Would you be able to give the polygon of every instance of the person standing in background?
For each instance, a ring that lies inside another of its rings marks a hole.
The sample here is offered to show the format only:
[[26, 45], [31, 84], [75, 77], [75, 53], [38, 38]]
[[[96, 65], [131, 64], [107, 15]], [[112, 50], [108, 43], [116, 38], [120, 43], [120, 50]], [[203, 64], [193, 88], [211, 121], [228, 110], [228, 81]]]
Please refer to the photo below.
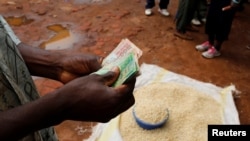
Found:
[[193, 25], [198, 26], [202, 25], [203, 22], [204, 24], [206, 20], [207, 10], [207, 4], [208, 4], [207, 0], [200, 0], [197, 6], [197, 8], [194, 14], [193, 18], [191, 22]]
[[198, 30], [193, 27], [192, 28], [191, 21], [194, 15], [196, 9], [197, 9], [199, 1], [202, 1], [200, 0], [179, 0], [179, 3], [175, 19], [176, 25], [176, 30], [174, 34], [176, 36], [182, 39], [189, 40], [193, 40], [193, 38], [185, 32], [188, 30], [188, 31], [197, 32]]
[[202, 56], [206, 58], [213, 58], [221, 55], [220, 51], [222, 44], [225, 40], [228, 40], [228, 38], [231, 28], [235, 13], [237, 12], [237, 8], [239, 5], [241, 0], [211, 0], [208, 10], [205, 27], [205, 32], [208, 36], [208, 40], [201, 44], [196, 46], [195, 48], [199, 51], [203, 52]]
[[[164, 16], [169, 16], [170, 14], [167, 10], [167, 8], [169, 4], [169, 0], [159, 0], [159, 7], [158, 11]], [[153, 11], [152, 13], [152, 9], [155, 5], [155, 0], [147, 0], [147, 2], [145, 8], [145, 15], [149, 16], [152, 15]]]

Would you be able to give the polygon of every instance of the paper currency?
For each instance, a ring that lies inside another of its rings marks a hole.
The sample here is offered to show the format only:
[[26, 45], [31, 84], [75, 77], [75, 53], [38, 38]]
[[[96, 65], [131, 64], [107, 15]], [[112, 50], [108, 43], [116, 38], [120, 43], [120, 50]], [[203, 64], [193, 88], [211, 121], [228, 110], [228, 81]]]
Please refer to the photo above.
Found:
[[124, 39], [123, 39], [113, 51], [105, 58], [104, 59], [102, 65], [104, 66], [108, 64], [112, 63], [116, 60], [125, 57], [123, 56], [127, 56], [130, 53], [134, 53], [134, 54], [137, 59], [138, 60], [142, 55], [142, 50], [141, 50], [129, 40], [126, 38]]
[[102, 63], [103, 67], [95, 73], [98, 74], [104, 74], [111, 70], [113, 67], [118, 66], [120, 70], [120, 74], [117, 80], [113, 85], [114, 87], [122, 84], [128, 80], [139, 72], [139, 67], [138, 60], [142, 55], [142, 51], [130, 41], [127, 39], [123, 39], [113, 51], [105, 58], [104, 59]]

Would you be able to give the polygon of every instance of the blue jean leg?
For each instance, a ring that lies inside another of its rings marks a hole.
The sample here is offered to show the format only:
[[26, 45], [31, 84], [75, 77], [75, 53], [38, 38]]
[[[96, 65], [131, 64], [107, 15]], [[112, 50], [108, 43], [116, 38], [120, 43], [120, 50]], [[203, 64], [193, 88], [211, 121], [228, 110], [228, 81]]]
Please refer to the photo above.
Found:
[[146, 9], [150, 9], [154, 7], [155, 5], [155, 0], [147, 0], [147, 3], [145, 7]]
[[159, 7], [161, 9], [167, 9], [169, 2], [169, 0], [160, 0]]

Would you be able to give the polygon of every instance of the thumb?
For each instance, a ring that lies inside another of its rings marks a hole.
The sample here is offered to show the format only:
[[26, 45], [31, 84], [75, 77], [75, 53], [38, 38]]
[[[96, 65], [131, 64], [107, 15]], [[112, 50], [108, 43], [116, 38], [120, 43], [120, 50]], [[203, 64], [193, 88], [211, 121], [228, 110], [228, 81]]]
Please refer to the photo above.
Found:
[[108, 73], [103, 74], [102, 77], [104, 81], [105, 85], [109, 86], [113, 84], [117, 79], [119, 76], [120, 72], [119, 67], [115, 67], [113, 68], [111, 69], [113, 70], [106, 72]]

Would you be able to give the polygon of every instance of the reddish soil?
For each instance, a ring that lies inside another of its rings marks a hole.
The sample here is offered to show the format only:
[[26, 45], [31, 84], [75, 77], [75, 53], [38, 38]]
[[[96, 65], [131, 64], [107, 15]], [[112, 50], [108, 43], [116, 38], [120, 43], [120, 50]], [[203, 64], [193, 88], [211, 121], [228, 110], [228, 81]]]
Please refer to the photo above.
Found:
[[[128, 38], [140, 48], [143, 50], [143, 55], [139, 62], [144, 63], [156, 64], [168, 70], [191, 77], [200, 81], [212, 83], [218, 86], [223, 87], [234, 84], [240, 93], [234, 95], [237, 108], [239, 112], [239, 116], [241, 124], [250, 124], [250, 71], [250, 49], [246, 47], [250, 44], [250, 4], [245, 4], [245, 10], [237, 13], [234, 20], [229, 40], [223, 44], [222, 53], [220, 57], [212, 59], [204, 59], [201, 54], [194, 49], [194, 46], [206, 40], [206, 36], [204, 33], [204, 26], [198, 27], [200, 32], [190, 33], [195, 39], [191, 41], [182, 40], [172, 35], [175, 30], [174, 17], [176, 12], [178, 1], [174, 0], [170, 1], [169, 7], [170, 17], [163, 17], [157, 11], [158, 6], [154, 8], [154, 15], [148, 17], [144, 15], [144, 10], [145, 0], [111, 0], [101, 3], [102, 0], [95, 0], [95, 3], [74, 3], [82, 0], [1, 0], [0, 5], [0, 12], [8, 21], [19, 38], [24, 42], [37, 47], [42, 47], [42, 44], [55, 41], [69, 34], [69, 32], [59, 34], [58, 31], [68, 31], [75, 36], [67, 42], [69, 48], [77, 51], [94, 53], [100, 55], [105, 56], [124, 38]], [[58, 135], [61, 141], [80, 141], [91, 134], [91, 127], [96, 123], [90, 123], [71, 121], [66, 121], [56, 127]], [[43, 95], [63, 85], [58, 82], [41, 78], [35, 81], [42, 96]], [[49, 26], [56, 25], [52, 32]]]

